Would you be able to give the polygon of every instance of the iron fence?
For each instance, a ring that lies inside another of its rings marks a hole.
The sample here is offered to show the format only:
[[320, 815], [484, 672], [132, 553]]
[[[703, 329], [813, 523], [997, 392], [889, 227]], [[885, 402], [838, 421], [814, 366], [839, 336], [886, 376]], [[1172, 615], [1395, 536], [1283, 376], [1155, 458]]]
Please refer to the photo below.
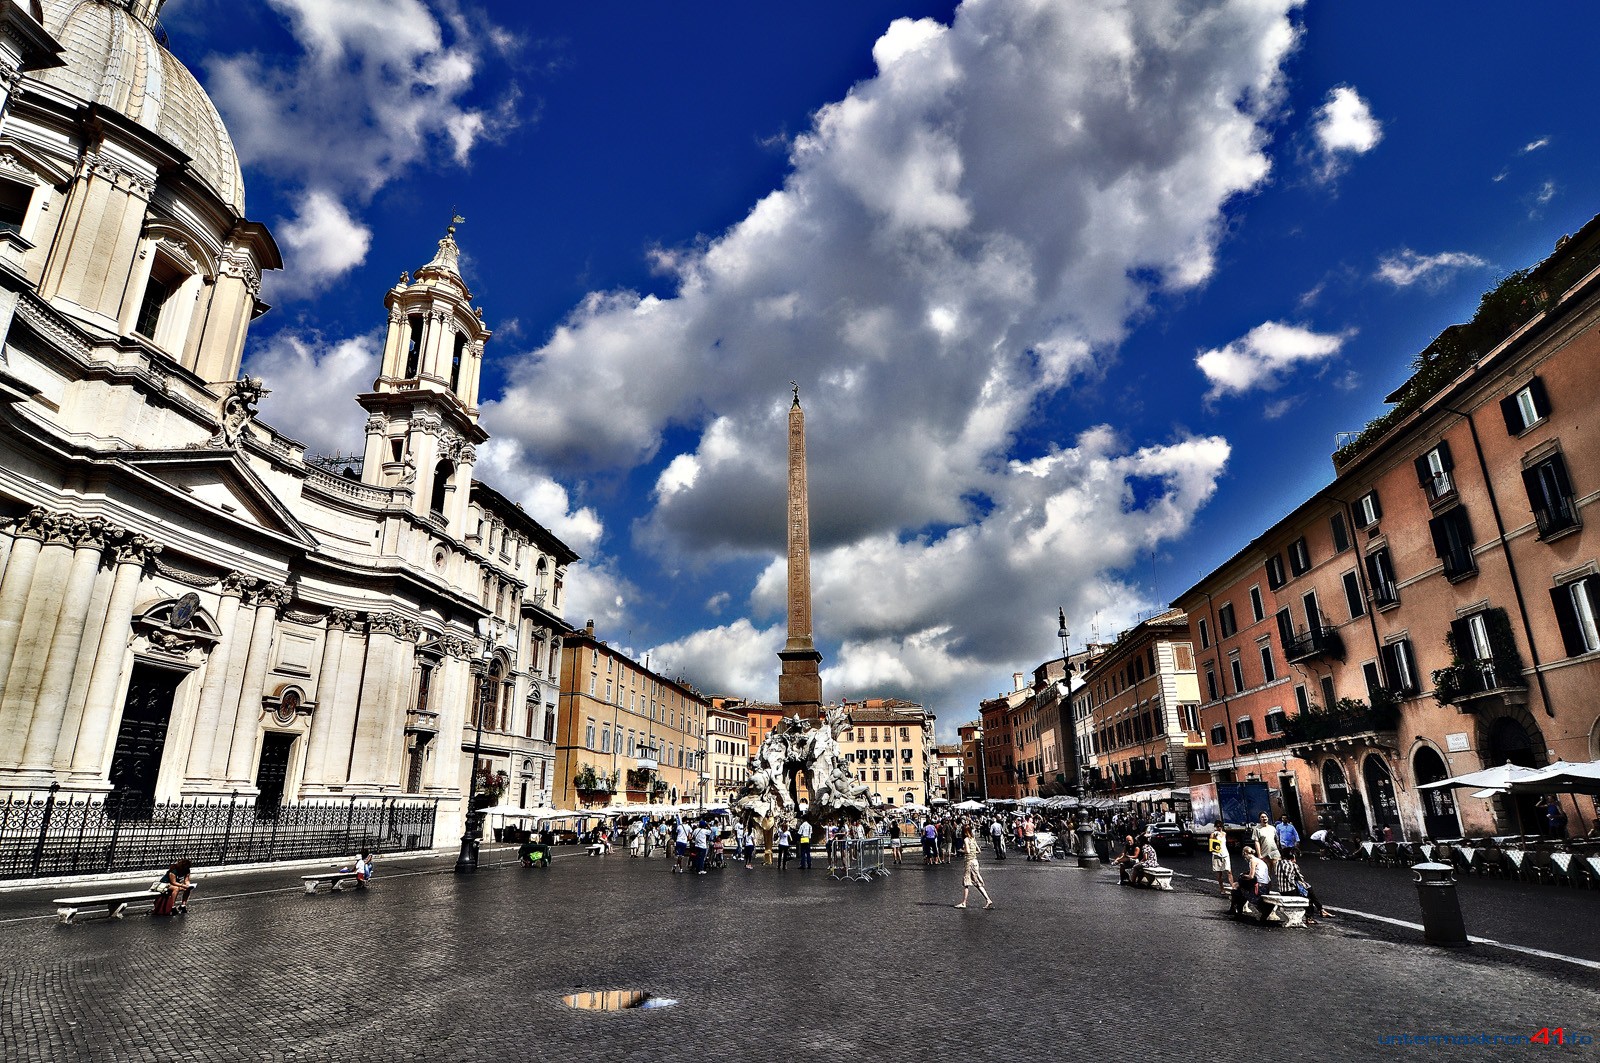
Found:
[[437, 800], [355, 798], [258, 806], [252, 797], [182, 800], [147, 804], [136, 811], [90, 794], [61, 797], [54, 787], [48, 797], [8, 798], [0, 805], [0, 880], [47, 876], [83, 875], [164, 868], [181, 857], [200, 867], [354, 855], [362, 849], [391, 852], [432, 848], [437, 812]]

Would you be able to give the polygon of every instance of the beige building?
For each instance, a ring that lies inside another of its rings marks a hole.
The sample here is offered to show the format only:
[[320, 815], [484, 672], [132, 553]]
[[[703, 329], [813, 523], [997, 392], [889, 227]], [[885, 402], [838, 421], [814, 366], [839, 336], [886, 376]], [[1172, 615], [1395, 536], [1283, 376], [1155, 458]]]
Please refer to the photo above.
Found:
[[858, 780], [866, 784], [875, 802], [888, 806], [903, 806], [909, 803], [927, 804], [933, 793], [933, 733], [935, 717], [920, 705], [897, 699], [871, 699], [861, 702], [844, 702], [851, 723], [839, 740], [846, 759], [855, 765]]
[[559, 808], [593, 809], [630, 804], [665, 803], [690, 808], [709, 798], [701, 784], [709, 782], [705, 751], [711, 703], [684, 680], [664, 678], [595, 637], [592, 622], [568, 637], [564, 656], [555, 747], [556, 771], [553, 802]]
[[708, 724], [706, 732], [707, 771], [711, 777], [708, 792], [710, 799], [719, 803], [729, 801], [747, 779], [750, 755], [749, 746], [749, 719], [743, 707], [724, 706], [725, 699], [713, 699], [713, 706], [708, 714]]
[[1191, 770], [1204, 770], [1204, 743], [1200, 733], [1200, 697], [1193, 649], [1189, 639], [1188, 617], [1180, 610], [1171, 610], [1134, 625], [1094, 659], [1073, 695], [1073, 717], [1080, 722], [1078, 739], [1091, 793], [1180, 811], [1188, 809]]
[[442, 844], [456, 834], [474, 748], [491, 790], [534, 804], [549, 789], [564, 570], [577, 556], [530, 516], [474, 477], [480, 367], [490, 333], [460, 271], [458, 245], [447, 233], [431, 260], [384, 295], [388, 330], [380, 376], [359, 400], [368, 412], [365, 455], [329, 468], [290, 435], [255, 418], [263, 383], [239, 377], [249, 324], [268, 309], [260, 300], [262, 272], [281, 267], [271, 233], [247, 217], [238, 157], [218, 114], [194, 78], [156, 35], [157, 0], [47, 0], [0, 11], [0, 468], [0, 791], [108, 795], [128, 814], [165, 799], [236, 795], [261, 816], [306, 797], [437, 799]]

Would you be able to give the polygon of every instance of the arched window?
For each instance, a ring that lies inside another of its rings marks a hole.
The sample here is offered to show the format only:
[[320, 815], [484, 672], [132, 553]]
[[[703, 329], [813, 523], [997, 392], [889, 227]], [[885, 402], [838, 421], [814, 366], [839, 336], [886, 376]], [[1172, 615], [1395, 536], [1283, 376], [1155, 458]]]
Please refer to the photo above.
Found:
[[455, 341], [452, 359], [450, 383], [451, 391], [459, 393], [459, 388], [467, 339], [465, 335], [458, 332], [455, 337]]
[[437, 465], [435, 469], [430, 502], [430, 511], [434, 514], [443, 515], [445, 498], [450, 479], [454, 473], [454, 465], [447, 459], [442, 459]]
[[424, 319], [421, 314], [413, 314], [408, 317], [409, 328], [405, 367], [403, 375], [407, 380], [417, 377], [420, 369], [420, 358], [422, 346], [423, 323]]

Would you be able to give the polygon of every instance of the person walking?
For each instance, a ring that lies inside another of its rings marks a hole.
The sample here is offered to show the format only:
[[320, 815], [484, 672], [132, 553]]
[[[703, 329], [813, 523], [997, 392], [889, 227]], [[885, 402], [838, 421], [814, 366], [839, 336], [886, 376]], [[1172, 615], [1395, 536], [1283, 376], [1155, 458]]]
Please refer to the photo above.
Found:
[[692, 861], [695, 872], [700, 875], [706, 874], [706, 860], [710, 845], [710, 833], [704, 820], [700, 820], [691, 833], [691, 843]]
[[778, 852], [778, 865], [780, 870], [786, 869], [790, 857], [791, 841], [791, 834], [787, 826], [779, 827], [776, 840]]
[[680, 816], [676, 818], [674, 837], [674, 852], [675, 858], [674, 873], [685, 873], [690, 839], [690, 832]]
[[891, 829], [890, 842], [890, 847], [894, 864], [899, 865], [902, 863], [902, 856], [903, 838], [898, 824], [894, 824]]
[[1275, 827], [1280, 853], [1280, 858], [1296, 852], [1301, 840], [1296, 827], [1288, 818], [1286, 814], [1281, 814]]
[[1227, 836], [1220, 820], [1213, 823], [1213, 828], [1208, 838], [1208, 848], [1211, 858], [1211, 867], [1216, 876], [1219, 889], [1223, 896], [1228, 896], [1234, 886]]
[[798, 865], [800, 869], [810, 869], [812, 865], [812, 841], [813, 829], [808, 818], [802, 818], [798, 828]]
[[753, 869], [753, 859], [756, 843], [754, 826], [747, 826], [743, 831], [741, 843], [745, 867], [748, 870]]
[[984, 909], [991, 909], [995, 907], [992, 898], [987, 892], [979, 864], [979, 844], [972, 831], [971, 826], [963, 827], [961, 845], [965, 858], [962, 900], [953, 907], [960, 909], [967, 908], [970, 889], [977, 888], [985, 901]]
[[997, 860], [1005, 860], [1003, 828], [998, 818], [990, 819], [989, 829], [990, 836]]

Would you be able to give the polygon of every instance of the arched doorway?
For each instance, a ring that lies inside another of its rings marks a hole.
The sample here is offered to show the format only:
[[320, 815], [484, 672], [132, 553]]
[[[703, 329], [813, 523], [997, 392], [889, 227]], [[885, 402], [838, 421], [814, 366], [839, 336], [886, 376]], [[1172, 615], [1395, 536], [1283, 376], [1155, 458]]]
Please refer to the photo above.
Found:
[[1424, 835], [1435, 840], [1460, 838], [1461, 834], [1460, 824], [1451, 790], [1447, 788], [1431, 789], [1419, 789], [1425, 784], [1441, 781], [1448, 777], [1448, 769], [1439, 753], [1430, 746], [1421, 746], [1413, 757], [1412, 775], [1422, 801]]
[[1324, 801], [1318, 808], [1319, 817], [1334, 834], [1348, 833], [1353, 829], [1365, 829], [1364, 823], [1358, 828], [1353, 824], [1349, 805], [1350, 793], [1343, 770], [1335, 759], [1329, 758], [1323, 762], [1321, 773]]
[[[1488, 767], [1510, 764], [1532, 768], [1542, 766], [1544, 741], [1536, 729], [1531, 735], [1525, 724], [1508, 715], [1494, 720], [1488, 727], [1483, 756]], [[1532, 795], [1510, 796], [1495, 798], [1496, 807], [1502, 811], [1502, 825], [1522, 833], [1540, 833], [1544, 824], [1537, 797]]]
[[1363, 779], [1374, 830], [1380, 830], [1385, 827], [1398, 829], [1400, 825], [1399, 812], [1391, 775], [1387, 765], [1379, 754], [1371, 753], [1364, 758], [1362, 766]]

